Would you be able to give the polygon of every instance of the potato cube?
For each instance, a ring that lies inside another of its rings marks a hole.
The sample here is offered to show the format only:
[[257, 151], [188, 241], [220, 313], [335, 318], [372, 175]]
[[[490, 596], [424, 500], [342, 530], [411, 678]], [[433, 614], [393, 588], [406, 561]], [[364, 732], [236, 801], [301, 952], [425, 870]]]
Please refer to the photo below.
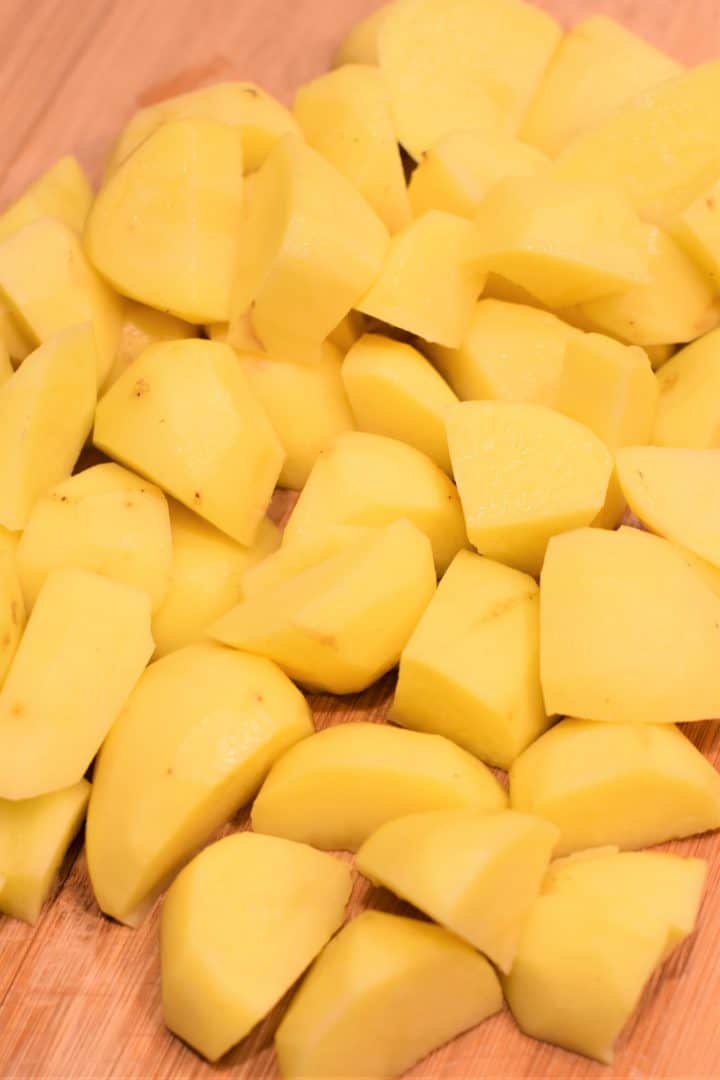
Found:
[[702, 449], [720, 448], [720, 330], [715, 330], [681, 350], [666, 363], [657, 374], [659, 397], [655, 423], [651, 442], [657, 446]]
[[125, 370], [148, 346], [157, 342], [184, 339], [198, 336], [197, 328], [174, 316], [131, 300], [126, 299], [117, 352], [105, 385], [107, 389], [116, 381]]
[[73, 156], [67, 155], [60, 159], [36, 180], [8, 207], [0, 215], [0, 242], [25, 225], [42, 218], [52, 218], [62, 222], [77, 233], [81, 232], [93, 199], [93, 191], [80, 165]]
[[17, 566], [16, 539], [13, 534], [0, 527], [0, 688], [16, 652], [25, 624], [25, 609]]

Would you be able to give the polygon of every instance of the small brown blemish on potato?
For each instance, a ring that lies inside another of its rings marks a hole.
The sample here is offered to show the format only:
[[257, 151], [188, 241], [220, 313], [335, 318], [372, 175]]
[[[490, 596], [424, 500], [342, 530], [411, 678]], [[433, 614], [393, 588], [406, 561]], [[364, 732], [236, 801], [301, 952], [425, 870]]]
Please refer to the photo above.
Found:
[[150, 389], [150, 385], [146, 379], [140, 378], [135, 383], [133, 389], [133, 396], [139, 398], [148, 393]]
[[171, 766], [167, 768], [166, 773], [169, 777], [174, 775], [174, 770]]
[[135, 504], [132, 500], [128, 499], [125, 503], [125, 507], [129, 509], [133, 508]]
[[675, 372], [671, 372], [659, 380], [660, 384], [660, 393], [662, 394], [671, 390], [676, 384], [678, 380], [678, 374]]
[[5, 649], [9, 647], [12, 639], [10, 631], [6, 631], [0, 643], [0, 649]]
[[708, 195], [706, 199], [706, 205], [709, 210], [714, 210], [716, 206], [716, 200], [712, 195]]
[[20, 614], [18, 602], [14, 599], [11, 603], [10, 611], [13, 624], [17, 626], [20, 622]]
[[256, 702], [261, 703], [265, 700], [262, 694], [258, 693], [257, 692], [254, 696]]
[[253, 87], [247, 86], [244, 87], [244, 91], [247, 95], [255, 98], [259, 97], [259, 91]]
[[24, 705], [20, 702], [16, 702], [10, 709], [10, 715], [13, 717], [19, 718], [25, 715], [26, 710]]
[[201, 493], [199, 491], [195, 491], [193, 495], [193, 502], [197, 504], [201, 503], [202, 499]]

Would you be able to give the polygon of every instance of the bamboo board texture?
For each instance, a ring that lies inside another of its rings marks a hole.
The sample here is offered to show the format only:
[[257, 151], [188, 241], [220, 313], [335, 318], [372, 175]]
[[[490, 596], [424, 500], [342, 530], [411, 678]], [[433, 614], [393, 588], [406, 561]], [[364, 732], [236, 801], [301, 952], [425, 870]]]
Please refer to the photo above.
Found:
[[[241, 78], [257, 81], [289, 104], [296, 86], [326, 69], [334, 48], [348, 26], [377, 6], [376, 0], [85, 0], [0, 0], [0, 199], [3, 203], [63, 152], [75, 151], [96, 180], [112, 138], [136, 106], [215, 80]], [[137, 931], [104, 920], [94, 903], [79, 842], [66, 860], [54, 898], [34, 929], [8, 919], [0, 919], [0, 1075], [4, 1078], [130, 1078], [167, 1080], [224, 1075], [260, 1079], [278, 1076], [271, 1038], [280, 1014], [279, 1009], [217, 1067], [208, 1066], [164, 1030], [159, 1006], [158, 907]], [[711, 872], [698, 930], [653, 981], [621, 1039], [614, 1067], [606, 1068], [520, 1035], [506, 1011], [432, 1055], [411, 1072], [417, 1080], [590, 1080], [596, 1078], [715, 1080], [720, 1076], [720, 835], [670, 845], [671, 849], [708, 858]], [[541, 5], [568, 24], [596, 10], [612, 15], [685, 62], [698, 62], [720, 54], [720, 3], [712, 0], [541, 0]], [[318, 727], [353, 718], [382, 719], [392, 691], [390, 677], [355, 699], [312, 698]], [[720, 765], [719, 725], [706, 722], [689, 733], [716, 764]], [[358, 880], [352, 903], [399, 911], [392, 897]], [[275, 508], [281, 517], [286, 507], [281, 498]]]

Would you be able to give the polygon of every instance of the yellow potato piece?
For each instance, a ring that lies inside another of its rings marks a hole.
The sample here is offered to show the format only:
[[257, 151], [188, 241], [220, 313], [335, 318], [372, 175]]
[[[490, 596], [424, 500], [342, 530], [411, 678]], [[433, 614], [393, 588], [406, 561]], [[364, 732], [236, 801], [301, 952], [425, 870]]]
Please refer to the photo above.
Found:
[[501, 401], [459, 403], [448, 416], [448, 437], [451, 457], [470, 540], [480, 553], [536, 576], [540, 573], [549, 540], [557, 534], [589, 524], [602, 509], [614, 463], [611, 453], [589, 428], [542, 405]]
[[73, 785], [82, 778], [153, 652], [148, 596], [134, 588], [75, 568], [51, 572], [38, 598], [0, 694], [0, 798], [27, 799]]
[[506, 177], [536, 175], [547, 167], [550, 161], [540, 151], [502, 132], [490, 133], [477, 130], [454, 130], [443, 136], [426, 151], [410, 179], [408, 193], [413, 213], [417, 216], [430, 209], [442, 210], [473, 219], [485, 197], [494, 185]]
[[44, 343], [61, 332], [82, 323], [90, 323], [94, 334], [98, 388], [103, 386], [114, 362], [122, 321], [122, 302], [96, 271], [86, 257], [77, 235], [63, 223], [44, 217], [27, 225], [0, 244], [0, 298], [5, 300], [33, 345]]
[[539, 682], [539, 600], [537, 583], [527, 575], [469, 552], [458, 553], [402, 653], [396, 693], [388, 716], [395, 722], [414, 729], [444, 735], [488, 763], [507, 769], [517, 755], [548, 726]]
[[476, 302], [485, 282], [486, 274], [478, 265], [473, 226], [463, 218], [438, 210], [426, 212], [392, 237], [386, 260], [368, 291], [354, 305], [363, 313], [432, 342], [449, 347], [458, 347], [466, 336]]
[[510, 177], [495, 185], [483, 201], [475, 217], [475, 254], [486, 268], [519, 284], [548, 307], [561, 308], [611, 295], [648, 282], [648, 257], [643, 226], [624, 195], [610, 187], [588, 182], [578, 183], [565, 181], [549, 175]]
[[85, 248], [90, 261], [121, 294], [193, 323], [221, 321], [229, 317], [231, 291], [243, 218], [243, 167], [241, 131], [213, 121], [194, 119], [173, 121], [160, 126], [107, 178], [94, 203], [85, 229]]
[[552, 314], [529, 306], [495, 299], [482, 299], [477, 305], [467, 334], [459, 349], [431, 348], [430, 353], [433, 360], [461, 400], [488, 399], [547, 402], [562, 371], [567, 343], [581, 336], [578, 331]]
[[352, 346], [365, 332], [365, 318], [358, 312], [351, 310], [341, 321], [328, 337], [328, 342], [338, 348], [343, 354], [347, 353]]
[[213, 121], [239, 129], [241, 137], [244, 166], [248, 173], [260, 166], [278, 138], [289, 131], [297, 132], [297, 127], [289, 111], [265, 91], [254, 83], [242, 82], [222, 82], [188, 92], [150, 105], [138, 111], [127, 124], [113, 147], [106, 169], [106, 175], [113, 171], [143, 142], [162, 125], [172, 121], [197, 119]]
[[720, 775], [678, 728], [668, 725], [604, 724], [566, 718], [539, 739], [514, 762], [509, 776], [512, 808], [550, 820], [561, 830], [556, 853], [561, 854], [609, 844], [628, 849], [646, 847], [720, 827]]
[[396, 0], [387, 12], [378, 31], [378, 54], [380, 66], [389, 88], [398, 136], [407, 151], [417, 159], [438, 139], [452, 130], [475, 129], [492, 132], [502, 126], [514, 131], [519, 125], [561, 35], [560, 27], [550, 16], [521, 0]]
[[435, 573], [429, 541], [411, 522], [400, 520], [382, 530], [374, 530], [367, 539], [281, 583], [249, 597], [210, 626], [208, 633], [216, 640], [272, 659], [292, 678], [306, 687], [336, 693], [350, 693], [363, 690], [397, 664], [401, 653], [435, 589]]
[[[207, 334], [210, 340], [228, 344], [238, 351], [260, 352], [264, 354], [261, 344], [252, 329], [249, 312], [243, 317], [235, 319], [232, 325], [227, 322], [209, 324], [206, 328]], [[314, 354], [313, 359], [317, 359]]]
[[720, 330], [715, 330], [681, 350], [666, 363], [657, 374], [659, 397], [655, 423], [651, 442], [657, 446], [702, 449], [720, 448]]
[[93, 192], [88, 180], [77, 160], [70, 154], [60, 159], [37, 179], [11, 204], [0, 215], [0, 242], [25, 225], [42, 218], [49, 217], [62, 222], [78, 233], [82, 230], [93, 199]]
[[248, 189], [246, 218], [239, 240], [238, 264], [231, 305], [230, 330], [249, 313], [252, 330], [268, 352], [291, 359], [308, 360], [371, 285], [380, 271], [389, 241], [387, 229], [365, 199], [341, 173], [298, 137], [287, 135], [277, 143]]
[[606, 183], [626, 193], [642, 219], [659, 224], [665, 223], [716, 179], [720, 170], [720, 132], [707, 125], [707, 102], [715, 99], [720, 91], [720, 60], [700, 66], [638, 94], [632, 101], [610, 113], [604, 121], [574, 139], [558, 157], [555, 169], [558, 176], [566, 179]]
[[629, 343], [643, 346], [688, 342], [716, 327], [720, 319], [720, 302], [712, 283], [664, 231], [649, 227], [645, 230], [649, 262], [650, 281], [646, 284], [639, 284], [618, 295], [606, 297], [581, 305], [580, 314], [589, 320], [590, 327]]
[[13, 531], [25, 527], [36, 500], [56, 484], [69, 476], [91, 431], [96, 400], [96, 351], [91, 328], [86, 325], [72, 328], [50, 339], [31, 354], [14, 374], [0, 388], [0, 525]]
[[17, 649], [25, 624], [25, 609], [17, 566], [16, 545], [16, 537], [0, 526], [0, 687], [3, 682]]
[[709, 275], [716, 287], [720, 284], [720, 211], [718, 205], [720, 198], [720, 182], [716, 181], [678, 214], [668, 222], [668, 232], [678, 244], [703, 271]]
[[35, 503], [17, 549], [18, 570], [27, 608], [32, 608], [48, 575], [55, 569], [70, 567], [87, 570], [133, 586], [147, 593], [153, 611], [160, 606], [168, 590], [173, 551], [167, 502], [161, 491], [141, 478], [113, 463], [105, 463], [84, 470], [53, 488]]
[[161, 925], [161, 967], [163, 1015], [169, 1028], [210, 1061], [216, 1061], [255, 1026], [289, 990], [342, 923], [351, 887], [350, 868], [332, 857], [302, 845], [272, 837], [238, 833], [211, 845], [183, 870], [171, 888], [163, 906]]
[[612, 723], [670, 723], [696, 721], [720, 715], [720, 665], [716, 662], [720, 645], [720, 599], [690, 564], [682, 551], [667, 541], [627, 527], [616, 533], [584, 528], [550, 541], [541, 579], [541, 678], [547, 712]]
[[302, 695], [273, 663], [207, 643], [189, 646], [151, 665], [140, 679], [104, 745], [96, 765], [87, 829], [87, 855], [90, 878], [100, 909], [122, 922], [136, 926], [178, 868], [255, 794], [275, 760], [294, 743], [314, 732], [309, 708]]
[[391, 1078], [401, 1074], [438, 1047], [499, 1011], [503, 1001], [497, 977], [487, 961], [444, 929], [415, 920], [375, 911], [365, 911], [347, 925], [323, 952], [296, 995], [276, 1033], [276, 1048], [283, 1078]]
[[612, 1065], [614, 1042], [637, 1005], [646, 982], [671, 948], [693, 930], [702, 890], [706, 864], [696, 859], [683, 859], [670, 855], [645, 852], [610, 854], [559, 863], [548, 873], [545, 890], [529, 915], [511, 973], [504, 979], [504, 990], [514, 1018], [524, 1033]]
[[371, 537], [375, 529], [349, 526], [336, 526], [316, 536], [305, 538], [282, 546], [246, 571], [242, 580], [242, 594], [246, 599], [296, 576], [300, 573], [346, 550], [352, 545]]
[[105, 385], [107, 389], [121, 376], [126, 369], [148, 346], [157, 342], [184, 339], [198, 336], [197, 328], [174, 316], [131, 300], [126, 300], [118, 347], [114, 361]]
[[378, 39], [381, 26], [391, 5], [392, 0], [389, 0], [365, 18], [353, 25], [348, 32], [335, 53], [332, 66], [336, 68], [348, 64], [378, 65]]
[[348, 351], [342, 366], [342, 378], [355, 420], [360, 430], [390, 437], [413, 446], [425, 454], [447, 473], [452, 473], [444, 419], [449, 408], [457, 402], [457, 397], [431, 364], [412, 346], [381, 335], [366, 334]]
[[232, 348], [224, 344], [200, 340], [154, 343], [131, 365], [98, 404], [93, 441], [98, 448], [143, 475], [240, 543], [252, 544], [285, 459], [283, 449], [265, 413], [243, 375]]
[[381, 72], [375, 67], [358, 64], [350, 64], [324, 75], [301, 87], [295, 98], [294, 115], [308, 144], [324, 157], [358, 189], [392, 233], [408, 223], [411, 216], [405, 179], [391, 114], [389, 98]]
[[31, 924], [35, 923], [50, 892], [62, 861], [83, 820], [90, 793], [90, 784], [83, 778], [71, 787], [33, 798], [18, 801], [0, 800], [0, 879], [4, 879], [4, 884], [0, 885], [0, 909], [3, 913]]
[[353, 417], [341, 376], [342, 356], [337, 348], [326, 341], [321, 347], [318, 360], [310, 365], [258, 353], [239, 353], [240, 366], [254, 394], [263, 407], [285, 451], [285, 460], [278, 481], [279, 486], [295, 490], [302, 490], [320, 453], [328, 447], [337, 435], [354, 428]]
[[394, 439], [362, 432], [350, 432], [339, 436], [330, 448], [320, 456], [285, 528], [283, 545], [315, 538], [338, 526], [382, 527], [400, 518], [407, 518], [431, 539], [437, 571], [442, 574], [460, 548], [468, 546], [460, 502], [456, 489], [446, 475], [427, 457], [414, 448]]
[[17, 317], [12, 311], [0, 292], [0, 344], [7, 352], [14, 366], [18, 366], [33, 349], [34, 345], [27, 332], [21, 325]]
[[243, 594], [243, 582], [246, 571], [277, 548], [280, 542], [280, 531], [267, 517], [261, 522], [253, 544], [249, 547], [242, 546], [172, 499], [169, 504], [172, 541], [172, 557], [168, 590], [160, 607], [155, 611], [152, 622], [152, 634], [156, 644], [156, 656], [161, 656], [204, 639], [206, 629], [218, 618], [233, 607]]
[[443, 810], [416, 814], [390, 821], [367, 839], [357, 854], [357, 868], [375, 884], [384, 886], [478, 949], [506, 974], [511, 969], [521, 931], [540, 890], [558, 834], [556, 827], [538, 818], [508, 810], [490, 814], [468, 810]]
[[520, 134], [523, 139], [554, 157], [577, 136], [601, 124], [619, 107], [643, 92], [682, 72], [682, 66], [625, 27], [605, 15], [597, 14], [581, 20], [564, 36], [547, 69], [522, 125]]
[[288, 751], [272, 770], [253, 805], [252, 822], [255, 830], [302, 841], [324, 849], [355, 851], [379, 827], [392, 819], [423, 811], [443, 809], [471, 809], [489, 813], [506, 808], [506, 793], [487, 767], [452, 742], [440, 736], [408, 731], [381, 724], [350, 722], [317, 733]]

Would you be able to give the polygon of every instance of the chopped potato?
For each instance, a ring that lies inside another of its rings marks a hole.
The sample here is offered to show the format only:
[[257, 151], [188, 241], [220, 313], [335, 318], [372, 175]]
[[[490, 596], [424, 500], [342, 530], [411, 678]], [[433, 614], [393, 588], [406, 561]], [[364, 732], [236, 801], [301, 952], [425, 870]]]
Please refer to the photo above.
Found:
[[16, 551], [17, 541], [15, 535], [0, 526], [0, 687], [1, 687], [19, 644], [25, 624], [25, 608], [18, 570]]
[[658, 372], [659, 396], [655, 423], [651, 441], [657, 446], [700, 449], [720, 448], [720, 328], [687, 346], [674, 355]]
[[23, 328], [18, 318], [13, 312], [0, 291], [0, 343], [8, 353], [13, 366], [18, 366], [35, 347], [27, 330]]
[[52, 218], [62, 222], [79, 234], [82, 230], [94, 195], [87, 178], [75, 157], [68, 155], [60, 159], [36, 180], [8, 207], [0, 215], [0, 242], [25, 225], [42, 218]]
[[327, 529], [315, 536], [300, 539], [279, 547], [255, 565], [248, 568], [242, 577], [242, 596], [247, 598], [280, 584], [346, 550], [352, 545], [372, 536], [375, 530], [371, 528], [338, 525]]
[[123, 373], [126, 369], [148, 346], [157, 342], [184, 339], [198, 336], [196, 327], [167, 313], [131, 300], [126, 300], [118, 347], [114, 362], [106, 381], [105, 387], [109, 388]]

